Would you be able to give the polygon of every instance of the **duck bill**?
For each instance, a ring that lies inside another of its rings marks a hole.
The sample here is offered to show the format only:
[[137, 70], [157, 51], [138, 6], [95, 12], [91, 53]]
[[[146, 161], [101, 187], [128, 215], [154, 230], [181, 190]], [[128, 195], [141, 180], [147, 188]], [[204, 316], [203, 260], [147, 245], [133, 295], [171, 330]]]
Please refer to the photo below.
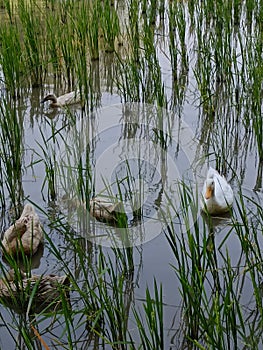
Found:
[[211, 187], [207, 187], [206, 189], [205, 196], [206, 201], [207, 200], [211, 198], [212, 196], [212, 188]]

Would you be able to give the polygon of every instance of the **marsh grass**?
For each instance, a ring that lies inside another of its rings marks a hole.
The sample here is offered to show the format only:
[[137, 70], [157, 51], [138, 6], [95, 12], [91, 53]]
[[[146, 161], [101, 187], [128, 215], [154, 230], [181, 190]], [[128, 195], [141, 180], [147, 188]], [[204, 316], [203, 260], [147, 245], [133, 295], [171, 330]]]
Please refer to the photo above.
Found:
[[[16, 103], [11, 99], [27, 96], [31, 87], [53, 83], [64, 91], [79, 88], [85, 102], [81, 117], [90, 118], [87, 112], [98, 107], [101, 100], [96, 88], [103, 79], [101, 61], [94, 70], [93, 61], [105, 55], [111, 55], [115, 73], [112, 80], [122, 101], [146, 102], [168, 108], [175, 114], [180, 110], [182, 115], [185, 101], [198, 109], [196, 136], [204, 148], [207, 160], [213, 160], [223, 172], [229, 174], [236, 168], [234, 176], [243, 182], [249, 152], [254, 152], [259, 172], [256, 189], [262, 189], [262, 104], [262, 3], [253, 1], [198, 1], [176, 2], [130, 0], [126, 3], [119, 1], [45, 1], [45, 6], [33, 0], [19, 2], [4, 0], [5, 16], [0, 23], [1, 44], [0, 59], [4, 88], [0, 109], [0, 169], [0, 200], [2, 209], [7, 207], [7, 202], [19, 212], [19, 206], [23, 203], [24, 145], [23, 118]], [[228, 225], [214, 226], [214, 218], [200, 216], [195, 186], [181, 181], [178, 185], [179, 208], [175, 204], [174, 198], [167, 198], [168, 208], [163, 214], [164, 230], [173, 258], [171, 269], [175, 272], [181, 303], [181, 318], [171, 331], [181, 330], [180, 347], [190, 349], [262, 349], [262, 204], [239, 192]], [[17, 348], [37, 349], [42, 338], [49, 344], [51, 334], [56, 346], [73, 349], [80, 345], [79, 333], [83, 334], [87, 347], [110, 347], [114, 349], [163, 349], [169, 341], [166, 331], [164, 305], [166, 301], [164, 288], [155, 279], [153, 294], [147, 287], [141, 304], [135, 296], [140, 268], [135, 258], [135, 247], [107, 249], [88, 242], [93, 228], [88, 219], [83, 231], [70, 227], [65, 214], [54, 212], [50, 216], [44, 209], [43, 214], [63, 243], [58, 246], [51, 234], [45, 236], [49, 254], [63, 272], [69, 275], [71, 285], [72, 307], [61, 292], [61, 310], [45, 311], [31, 315], [31, 304], [35, 291], [28, 295], [26, 290], [12, 303], [18, 308], [28, 300], [26, 312], [19, 315], [9, 309], [10, 322], [0, 313], [3, 325]], [[93, 150], [83, 143], [82, 134], [75, 132], [75, 149], [67, 148], [67, 140], [63, 138], [67, 128], [73, 132], [77, 118], [66, 111], [67, 122], [59, 129], [54, 122], [44, 121], [51, 131], [48, 137], [41, 128], [36, 161], [31, 166], [41, 162], [44, 170], [42, 189], [44, 200], [57, 209], [60, 186], [64, 190], [71, 186], [79, 201], [86, 204], [95, 190], [92, 162]], [[121, 200], [125, 189], [135, 218], [143, 221], [143, 185], [134, 196], [135, 180], [128, 168], [124, 187], [124, 179], [114, 178], [116, 191]], [[157, 132], [155, 136], [165, 153], [172, 142], [163, 132]], [[22, 277], [16, 260], [6, 257], [5, 263], [14, 269], [18, 283]], [[57, 157], [61, 146], [69, 152], [59, 167]], [[28, 274], [32, 271], [31, 260], [23, 256], [22, 260]], [[164, 27], [162, 36], [165, 43], [161, 49], [158, 40], [160, 22]], [[116, 40], [123, 37], [123, 50], [116, 50]], [[116, 196], [109, 184], [105, 178], [105, 184], [110, 196]], [[37, 339], [33, 338], [31, 323], [39, 333]], [[240, 248], [237, 257], [233, 257], [232, 246]], [[160, 54], [169, 62], [169, 68], [164, 67]], [[123, 6], [124, 22], [120, 16], [119, 7]], [[5, 265], [1, 264], [2, 276], [6, 275]], [[127, 223], [118, 222], [123, 227], [128, 230]], [[15, 339], [14, 330], [18, 333], [20, 339]], [[86, 152], [77, 152], [86, 146]], [[246, 299], [251, 292], [250, 304]], [[173, 288], [172, 279], [168, 288]]]
[[[260, 339], [257, 335], [255, 342], [248, 337], [255, 321], [260, 328], [260, 316], [262, 309], [262, 300], [259, 296], [259, 284], [261, 280], [261, 263], [260, 238], [258, 238], [258, 224], [262, 226], [261, 217], [261, 208], [259, 204], [253, 201], [257, 214], [247, 213], [242, 193], [239, 194], [237, 202], [237, 212], [232, 217], [233, 225], [229, 227], [220, 245], [216, 244], [216, 234], [210, 220], [213, 219], [208, 217], [208, 224], [202, 219], [197, 217], [198, 210], [193, 191], [182, 182], [180, 194], [180, 202], [184, 210], [179, 226], [170, 211], [170, 218], [164, 217], [167, 224], [167, 238], [174, 255], [175, 261], [173, 267], [180, 282], [180, 291], [183, 303], [182, 313], [184, 338], [181, 342], [188, 348], [203, 348], [209, 346], [219, 349], [239, 348], [243, 342], [258, 347]], [[251, 317], [251, 323], [247, 324], [247, 308], [242, 302], [242, 292], [250, 279], [255, 297], [255, 303], [254, 307], [258, 307], [258, 316]], [[236, 233], [242, 249], [238, 265], [234, 268], [227, 248], [225, 244], [231, 235]], [[178, 214], [178, 209], [174, 207], [174, 212]], [[189, 221], [190, 216], [193, 220]]]
[[[24, 85], [26, 78], [24, 73], [23, 50], [21, 46], [20, 38], [17, 26], [10, 26], [4, 25], [0, 27], [0, 32], [1, 36], [4, 40], [2, 41], [0, 53], [0, 62], [3, 72], [5, 85], [8, 91], [13, 98], [18, 98], [21, 94], [22, 85]], [[13, 57], [12, 61], [9, 57]]]
[[140, 345], [142, 349], [164, 349], [165, 345], [164, 338], [164, 327], [163, 320], [164, 322], [163, 307], [163, 302], [162, 285], [159, 289], [156, 281], [154, 279], [154, 294], [152, 297], [148, 288], [146, 290], [146, 296], [145, 301], [143, 304], [144, 317], [135, 309], [133, 311], [137, 326], [139, 331], [140, 341]]
[[59, 44], [59, 40], [61, 28], [60, 29], [59, 27], [57, 31], [54, 31], [54, 29], [59, 21], [60, 21], [60, 18], [55, 11], [52, 15], [47, 16], [46, 23], [46, 49], [50, 56], [50, 60], [49, 61], [48, 56], [46, 59], [51, 66], [54, 73], [55, 78], [59, 80], [61, 80], [61, 76], [63, 72], [63, 63], [62, 52]]
[[[182, 61], [183, 66], [186, 67], [188, 66], [187, 46], [185, 41], [186, 39], [186, 8], [182, 3], [178, 2], [172, 2], [169, 6], [169, 22], [170, 31], [172, 30], [172, 32], [170, 32], [170, 37], [172, 43], [175, 40], [171, 37], [174, 36], [178, 39], [178, 43], [180, 44], [179, 49], [173, 45], [173, 49], [178, 50], [179, 50]], [[175, 35], [176, 31], [178, 32], [178, 36]], [[171, 53], [171, 57], [173, 57], [173, 53]]]
[[100, 2], [96, 1], [91, 4], [93, 5], [89, 4], [88, 9], [88, 13], [86, 13], [89, 19], [87, 22], [88, 27], [87, 30], [87, 36], [90, 55], [91, 60], [98, 60], [99, 58], [99, 31], [100, 27], [99, 22], [100, 24], [99, 18], [101, 9]]
[[5, 204], [3, 198], [7, 196], [14, 207], [17, 208], [21, 204], [23, 195], [23, 187], [22, 183], [23, 169], [24, 139], [23, 138], [23, 121], [20, 117], [17, 109], [15, 105], [9, 104], [5, 99], [0, 106], [0, 120], [1, 128], [0, 139], [1, 161], [1, 177], [3, 181], [1, 186], [2, 196], [2, 204], [5, 208]]
[[120, 33], [120, 29], [119, 18], [115, 8], [112, 4], [111, 0], [107, 0], [102, 4], [101, 5], [101, 14], [100, 18], [101, 30], [103, 36], [104, 42], [104, 49], [105, 51], [110, 53], [115, 51], [115, 41]]
[[[117, 249], [113, 250], [108, 254], [99, 247], [96, 257], [87, 260], [86, 255], [88, 252], [91, 257], [92, 251], [87, 252], [84, 244], [83, 246], [81, 239], [74, 238], [69, 233], [66, 237], [71, 242], [71, 246], [74, 250], [78, 257], [79, 273], [82, 278], [82, 283], [77, 283], [76, 279], [67, 263], [65, 262], [61, 253], [53, 243], [51, 239], [47, 238], [54, 254], [63, 265], [63, 269], [67, 272], [70, 277], [75, 296], [78, 295], [77, 299], [81, 298], [83, 305], [80, 311], [75, 311], [71, 317], [79, 313], [81, 317], [78, 323], [73, 326], [77, 329], [86, 323], [88, 331], [92, 333], [94, 336], [98, 335], [103, 344], [110, 344], [112, 348], [118, 348], [125, 349], [128, 342], [128, 334], [127, 329], [130, 306], [132, 302], [133, 284], [133, 278], [134, 270], [131, 262], [132, 256], [132, 249]], [[73, 327], [72, 323], [69, 328]]]
[[[76, 49], [75, 51], [77, 41], [76, 34], [74, 30], [74, 26], [72, 22], [70, 17], [70, 18], [67, 23], [69, 23], [62, 31], [61, 29], [59, 40], [59, 47], [61, 51], [61, 56], [63, 63], [63, 69], [65, 73], [65, 77], [68, 88], [71, 89], [75, 84], [75, 67], [76, 53]], [[68, 13], [67, 16], [70, 16]]]
[[[52, 136], [47, 139], [46, 136], [42, 130], [40, 130], [42, 141], [37, 143], [42, 153], [35, 152], [39, 159], [37, 162], [42, 160], [44, 162], [45, 170], [45, 175], [42, 186], [41, 190], [43, 194], [47, 192], [48, 200], [52, 202], [56, 200], [57, 196], [57, 171], [55, 170], [57, 165], [56, 157], [58, 146], [57, 141], [55, 136], [56, 132], [55, 127], [51, 120]], [[43, 190], [45, 189], [45, 185], [47, 185], [47, 191]]]
[[26, 56], [24, 59], [27, 64], [27, 72], [31, 77], [31, 83], [33, 87], [36, 87], [43, 83], [45, 70], [44, 69], [45, 55], [43, 43], [39, 38], [40, 32], [38, 28], [40, 20], [40, 16], [36, 16], [37, 12], [41, 10], [35, 2], [31, 2], [29, 6], [27, 1], [21, 0], [18, 4], [18, 14], [22, 24], [24, 31], [24, 41]]

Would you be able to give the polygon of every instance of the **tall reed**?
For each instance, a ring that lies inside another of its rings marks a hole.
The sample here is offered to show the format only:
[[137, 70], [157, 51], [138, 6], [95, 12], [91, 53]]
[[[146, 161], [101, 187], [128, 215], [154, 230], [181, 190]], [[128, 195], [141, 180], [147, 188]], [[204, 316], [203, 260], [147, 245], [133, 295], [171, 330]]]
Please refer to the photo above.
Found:
[[133, 311], [136, 322], [138, 328], [140, 339], [139, 347], [145, 350], [152, 349], [165, 349], [164, 332], [164, 325], [163, 304], [163, 300], [162, 285], [159, 290], [156, 280], [154, 280], [154, 294], [152, 297], [148, 288], [146, 288], [146, 296], [145, 301], [143, 304], [143, 311], [144, 309], [143, 317], [135, 308]]
[[101, 6], [100, 25], [103, 36], [105, 48], [104, 48], [106, 52], [114, 52], [115, 48], [115, 40], [118, 36], [120, 33], [120, 27], [118, 14], [114, 6], [111, 5], [111, 0], [105, 0], [104, 2]]
[[[22, 92], [22, 87], [25, 86], [28, 81], [26, 73], [26, 69], [23, 50], [21, 43], [21, 39], [19, 30], [18, 26], [14, 24], [15, 25], [0, 25], [0, 34], [3, 39], [0, 50], [0, 64], [3, 72], [5, 85], [8, 92], [14, 98], [21, 96]], [[12, 57], [12, 59], [9, 58]]]
[[[21, 205], [23, 197], [23, 183], [22, 185], [23, 167], [24, 141], [23, 120], [19, 114], [18, 110], [15, 104], [11, 103], [11, 105], [5, 98], [0, 105], [0, 123], [1, 127], [0, 138], [1, 164], [1, 177], [3, 181], [1, 187], [2, 196], [5, 193], [13, 206], [18, 210], [19, 205]], [[2, 205], [4, 202], [2, 197]]]
[[[3, 0], [7, 16], [0, 23], [1, 44], [0, 59], [4, 89], [0, 92], [3, 101], [0, 106], [0, 203], [5, 208], [9, 200], [15, 208], [24, 200], [22, 183], [24, 166], [23, 118], [17, 105], [12, 103], [10, 97], [23, 96], [24, 87], [51, 84], [58, 79], [62, 91], [78, 88], [84, 98], [85, 107], [82, 113], [82, 120], [91, 118], [87, 111], [95, 109], [102, 100], [95, 89], [103, 80], [102, 62], [90, 62], [103, 56], [102, 51], [111, 57], [113, 83], [122, 101], [148, 102], [154, 105], [169, 107], [176, 116], [185, 114], [194, 126], [198, 123], [196, 135], [207, 161], [213, 160], [221, 170], [238, 169], [241, 182], [245, 177], [249, 151], [257, 155], [258, 170], [257, 191], [262, 188], [262, 55], [262, 3], [253, 1], [182, 1], [168, 2], [163, 0], [95, 1], [45, 1], [45, 7], [35, 0], [15, 2]], [[30, 331], [30, 321], [44, 338], [44, 325], [54, 316], [54, 323], [63, 327], [61, 338], [57, 329], [54, 336], [56, 344], [73, 349], [80, 345], [79, 332], [83, 331], [87, 347], [91, 347], [93, 335], [99, 346], [117, 349], [165, 349], [164, 309], [165, 297], [164, 290], [155, 279], [153, 294], [147, 287], [142, 305], [134, 296], [137, 285], [136, 274], [139, 270], [134, 247], [104, 248], [96, 246], [91, 229], [98, 224], [89, 219], [89, 200], [94, 191], [93, 145], [81, 141], [88, 136], [74, 128], [79, 120], [67, 110], [65, 114], [69, 121], [59, 130], [54, 122], [43, 121], [44, 126], [49, 123], [51, 137], [40, 131], [38, 161], [42, 162], [44, 171], [43, 196], [51, 202], [59, 200], [59, 190], [76, 194], [78, 202], [85, 206], [84, 213], [88, 215], [84, 227], [72, 227], [65, 213], [54, 210], [47, 221], [64, 244], [57, 244], [50, 233], [46, 240], [47, 252], [71, 281], [73, 302], [72, 309], [61, 294], [63, 316], [52, 312], [32, 316], [11, 314], [14, 325], [23, 341], [16, 341], [9, 323], [0, 315], [4, 325], [17, 347], [37, 348]], [[262, 234], [262, 209], [260, 203], [239, 193], [228, 225], [216, 226], [213, 218], [200, 216], [194, 185], [181, 182], [178, 186], [178, 208], [173, 197], [167, 194], [168, 205], [163, 215], [164, 230], [173, 256], [172, 264], [182, 303], [180, 321], [177, 327], [183, 331], [182, 348], [195, 349], [238, 349], [242, 347], [257, 349], [262, 347]], [[128, 168], [126, 193], [132, 204], [134, 217], [143, 221], [143, 186], [139, 187], [138, 196], [134, 196], [135, 180]], [[162, 130], [166, 120], [162, 115], [155, 137], [165, 153], [172, 142]], [[123, 242], [129, 243], [129, 220], [116, 222], [123, 228]], [[65, 125], [73, 135], [74, 146], [70, 148], [64, 135]], [[116, 177], [117, 196], [121, 199], [124, 180]], [[116, 52], [116, 37], [123, 34], [124, 48]], [[239, 250], [234, 259], [231, 253], [233, 239]], [[19, 269], [14, 261], [8, 259], [7, 264], [17, 269], [16, 274], [19, 282]], [[115, 228], [111, 227], [112, 240], [120, 241]], [[58, 160], [58, 152], [64, 147], [67, 152], [62, 160]], [[251, 304], [244, 305], [245, 298], [251, 291]], [[164, 30], [162, 35], [157, 27], [163, 20]], [[105, 179], [105, 186], [113, 196], [111, 187]], [[30, 262], [25, 259], [26, 269], [31, 270]], [[15, 303], [24, 302], [24, 293]], [[165, 45], [159, 45], [160, 34]], [[148, 115], [145, 122], [149, 123], [152, 116]], [[139, 330], [134, 337], [133, 328]], [[124, 9], [120, 18], [120, 6]], [[136, 132], [127, 136], [137, 136]]]
[[[91, 60], [95, 60], [99, 59], [99, 39], [100, 23], [100, 19], [101, 5], [100, 1], [93, 1], [95, 2], [90, 2], [87, 7], [88, 13], [86, 11], [86, 18], [88, 18], [87, 25], [87, 37], [88, 41], [89, 53]], [[84, 12], [85, 13], [83, 10], [82, 13]]]
[[18, 8], [18, 12], [19, 16], [23, 29], [23, 35], [26, 55], [25, 60], [27, 63], [27, 72], [31, 78], [31, 83], [33, 87], [38, 86], [43, 83], [45, 74], [45, 68], [44, 66], [46, 57], [43, 42], [43, 40], [39, 40], [42, 34], [38, 28], [41, 20], [40, 16], [37, 15], [40, 10], [36, 2], [32, 2], [28, 3], [28, 1], [23, 0], [19, 1]]

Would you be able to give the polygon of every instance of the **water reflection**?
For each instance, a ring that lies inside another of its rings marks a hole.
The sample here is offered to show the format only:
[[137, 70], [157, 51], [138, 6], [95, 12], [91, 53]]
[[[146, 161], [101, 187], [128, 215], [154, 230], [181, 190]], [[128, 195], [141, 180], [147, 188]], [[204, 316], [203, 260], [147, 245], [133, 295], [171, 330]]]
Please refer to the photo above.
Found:
[[[44, 250], [44, 244], [42, 243], [41, 242], [36, 252], [33, 256], [27, 257], [25, 256], [16, 261], [17, 265], [20, 269], [21, 271], [28, 272], [29, 267], [33, 270], [39, 268], [40, 266], [42, 256], [43, 258]], [[12, 268], [13, 268], [14, 262], [14, 260], [9, 258], [8, 258], [3, 254], [2, 259], [3, 257], [3, 262]]]
[[[23, 78], [39, 66], [11, 71], [8, 81], [7, 69], [13, 62], [7, 49], [8, 43], [14, 44], [17, 36], [11, 35], [18, 25], [3, 31], [11, 41], [4, 40], [0, 73], [1, 95], [10, 105], [7, 110], [2, 102], [0, 198], [2, 208], [13, 207], [16, 211], [27, 196], [42, 207], [48, 236], [43, 257], [33, 267], [42, 273], [58, 271], [69, 268], [77, 281], [74, 295], [80, 304], [75, 303], [75, 310], [83, 310], [79, 295], [83, 296], [81, 288], [88, 294], [84, 281], [90, 280], [87, 271], [99, 261], [97, 244], [109, 247], [130, 246], [144, 243], [142, 260], [145, 268], [143, 277], [136, 283], [137, 301], [144, 296], [146, 279], [150, 285], [153, 274], [162, 283], [170, 306], [168, 312], [174, 317], [174, 305], [183, 312], [170, 328], [181, 326], [182, 345], [190, 348], [191, 344], [185, 341], [185, 337], [202, 335], [213, 336], [210, 332], [213, 312], [224, 309], [240, 316], [244, 310], [248, 310], [245, 320], [236, 320], [249, 325], [241, 342], [235, 338], [235, 347], [248, 342], [256, 348], [257, 342], [250, 338], [251, 332], [259, 339], [261, 309], [259, 299], [255, 300], [253, 290], [260, 282], [262, 235], [262, 120], [261, 24], [261, 4], [239, 6], [238, 1], [215, 4], [200, 1], [159, 3], [158, 12], [155, 2], [144, 2], [141, 7], [129, 6], [122, 1], [115, 1], [122, 25], [124, 46], [118, 48], [114, 54], [100, 53], [100, 61], [87, 61], [86, 52], [80, 51], [77, 56], [81, 61], [84, 74], [78, 74], [70, 55], [61, 58], [61, 48], [52, 52], [52, 69], [47, 68], [46, 85], [39, 88], [22, 87], [20, 73]], [[214, 218], [202, 217], [197, 204], [207, 166], [211, 164], [231, 180], [237, 200], [230, 218]], [[122, 229], [94, 221], [89, 215], [88, 200], [100, 193], [123, 201], [129, 224]], [[81, 2], [62, 2], [55, 5], [64, 5], [61, 11], [41, 11], [41, 16], [47, 15], [47, 24], [57, 23], [66, 49], [82, 49], [79, 32], [66, 39], [65, 32], [72, 33], [78, 21], [73, 22], [68, 10]], [[74, 83], [79, 86], [86, 100], [85, 108], [51, 111], [38, 106], [46, 91], [65, 93]], [[192, 283], [197, 295], [194, 301], [198, 308], [206, 298], [205, 318], [210, 326], [201, 330], [196, 322], [190, 330], [191, 318], [187, 319], [180, 301], [187, 280]], [[177, 264], [170, 248], [166, 246], [167, 222], [173, 226], [176, 238], [180, 239], [176, 256], [186, 257], [189, 274], [181, 281], [168, 266]], [[22, 139], [8, 144], [5, 138], [14, 129], [12, 124], [3, 125], [10, 110], [10, 121], [17, 120]], [[77, 342], [83, 339], [83, 348], [90, 346], [85, 342], [88, 331], [79, 325], [80, 338], [73, 332]], [[128, 103], [115, 106], [111, 104], [122, 101], [151, 101], [154, 106]], [[47, 44], [54, 34], [49, 27], [43, 46], [47, 52], [50, 48]], [[124, 287], [122, 292], [133, 300], [133, 286]], [[197, 239], [197, 251], [183, 250]], [[155, 105], [168, 106], [172, 111], [161, 111]], [[233, 336], [241, 335], [242, 329], [234, 327]], [[125, 313], [130, 314], [130, 307], [125, 299]], [[233, 289], [230, 294], [224, 293], [232, 282]], [[195, 289], [199, 280], [203, 283], [201, 289]], [[225, 297], [230, 295], [232, 299], [227, 305]], [[94, 347], [99, 347], [98, 339], [94, 339]], [[106, 105], [112, 105], [106, 109], [97, 109]], [[25, 63], [34, 56], [26, 56]], [[14, 102], [14, 95], [21, 98]], [[108, 286], [109, 275], [104, 281]], [[210, 262], [210, 266], [206, 265], [206, 257]], [[234, 304], [241, 299], [242, 305]], [[214, 319], [220, 320], [219, 312]], [[78, 324], [82, 325], [82, 314]], [[53, 331], [58, 334], [59, 327]]]
[[262, 192], [262, 184], [263, 186], [262, 180], [263, 166], [263, 162], [259, 162], [258, 164], [257, 175], [255, 182], [254, 191], [258, 191]]
[[[107, 196], [111, 199], [115, 197], [124, 204], [124, 209], [129, 221], [128, 228], [131, 244], [139, 244], [153, 238], [161, 232], [162, 226], [158, 218], [157, 213], [162, 206], [166, 206], [165, 201], [172, 197], [179, 204], [176, 181], [194, 179], [201, 180], [200, 171], [196, 177], [200, 154], [200, 150], [194, 140], [192, 131], [186, 124], [166, 111], [144, 104], [128, 104], [124, 105], [117, 105], [99, 110], [88, 120], [78, 119], [76, 124], [68, 129], [62, 129], [62, 137], [63, 143], [58, 145], [59, 153], [56, 157], [58, 175], [58, 186], [56, 191], [61, 199], [65, 198], [72, 203], [77, 203], [78, 213], [75, 222], [70, 223], [76, 228], [77, 221], [86, 221], [89, 226], [89, 210], [86, 199], [82, 197], [82, 193]], [[113, 228], [97, 225], [98, 244], [106, 244], [107, 238]], [[145, 237], [137, 234], [144, 231]], [[80, 170], [82, 175], [79, 179]], [[165, 191], [166, 196], [162, 197]], [[88, 174], [93, 174], [93, 178]], [[102, 237], [107, 237], [104, 241]], [[127, 235], [126, 231], [123, 236]], [[74, 220], [74, 212], [72, 218]]]

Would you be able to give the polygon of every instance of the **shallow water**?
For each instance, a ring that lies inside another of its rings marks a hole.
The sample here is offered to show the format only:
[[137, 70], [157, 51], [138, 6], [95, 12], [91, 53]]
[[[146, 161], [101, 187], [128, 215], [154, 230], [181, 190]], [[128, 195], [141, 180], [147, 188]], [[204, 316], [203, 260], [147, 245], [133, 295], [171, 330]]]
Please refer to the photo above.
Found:
[[[165, 237], [165, 224], [159, 214], [161, 209], [168, 210], [170, 199], [176, 209], [181, 211], [177, 188], [178, 182], [184, 178], [194, 188], [197, 182], [200, 193], [206, 170], [206, 165], [197, 166], [199, 159], [203, 156], [196, 141], [192, 143], [185, 142], [190, 132], [187, 127], [183, 145], [178, 138], [178, 118], [174, 115], [170, 116], [173, 124], [170, 134], [172, 141], [165, 150], [163, 158], [160, 157], [161, 148], [151, 139], [156, 120], [152, 107], [149, 107], [153, 125], [146, 122], [144, 111], [140, 112], [141, 105], [127, 106], [123, 115], [123, 104], [104, 106], [88, 119], [83, 119], [78, 113], [78, 108], [74, 109], [76, 123], [61, 130], [63, 134], [55, 151], [58, 167], [70, 164], [74, 169], [76, 158], [64, 155], [68, 152], [72, 155], [74, 150], [85, 156], [88, 145], [92, 145], [90, 162], [95, 170], [95, 194], [102, 192], [118, 195], [118, 190], [114, 184], [117, 176], [120, 181], [127, 178], [127, 162], [129, 162], [130, 176], [141, 180], [136, 183], [137, 187], [130, 190], [127, 186], [122, 188], [123, 198], [127, 198], [125, 208], [129, 223], [128, 233], [130, 238], [128, 243], [139, 247], [134, 248], [134, 259], [136, 283], [132, 292], [136, 304], [140, 305], [140, 300], [144, 298], [146, 286], [153, 292], [153, 277], [162, 285], [165, 304], [165, 328], [171, 330], [167, 339], [167, 345], [171, 342], [180, 318], [181, 299], [179, 290], [180, 286], [171, 265], [175, 264], [172, 253]], [[109, 246], [123, 246], [123, 241], [118, 239], [116, 228], [95, 221], [85, 212], [76, 217], [74, 205], [67, 206], [63, 198], [67, 189], [74, 199], [77, 195], [69, 180], [66, 190], [59, 182], [59, 175], [57, 185], [59, 196], [55, 209], [42, 199], [45, 192], [40, 192], [45, 176], [44, 163], [37, 163], [33, 168], [28, 166], [23, 178], [23, 187], [25, 196], [38, 205], [44, 212], [39, 214], [46, 233], [60, 251], [64, 261], [74, 273], [75, 277], [81, 281], [84, 276], [78, 275], [78, 262], [68, 240], [58, 231], [49, 227], [52, 222], [44, 213], [48, 211], [68, 222], [75, 238], [82, 237], [84, 241], [104, 245], [106, 253], [110, 253]], [[30, 112], [25, 112], [25, 137], [27, 149], [25, 159], [26, 166], [38, 158], [41, 151], [39, 144], [44, 145], [40, 132], [41, 129], [47, 139], [51, 136], [50, 121], [43, 115], [43, 111], [40, 107], [38, 117], [36, 114], [32, 123], [29, 119]], [[43, 255], [36, 259], [34, 273], [38, 274], [47, 273], [63, 274], [63, 265], [51, 254], [49, 243], [46, 241]], [[239, 240], [233, 231], [218, 252], [218, 268], [224, 265], [221, 255], [228, 251], [232, 264], [240, 269], [244, 262], [240, 261], [242, 251]], [[135, 222], [129, 199], [130, 191], [133, 195], [136, 190], [140, 193], [143, 212], [142, 220]], [[230, 229], [227, 225], [228, 219], [223, 219], [215, 228], [215, 245], [219, 247]], [[253, 194], [253, 181], [244, 183], [244, 194], [261, 202], [261, 194]], [[51, 123], [59, 130], [67, 121], [64, 114], [58, 111]], [[243, 290], [242, 303], [247, 304], [252, 296], [251, 284], [248, 279]], [[85, 340], [86, 332], [80, 328], [76, 335], [81, 345], [81, 339]], [[127, 110], [135, 111], [135, 122], [129, 118], [123, 122], [127, 116]], [[54, 326], [53, 332], [59, 337], [62, 330]], [[9, 339], [4, 328], [1, 339]], [[125, 128], [129, 124], [131, 133], [126, 133]], [[45, 321], [41, 327], [49, 327], [49, 322]], [[3, 315], [9, 317], [1, 305]], [[178, 153], [176, 148], [179, 143], [181, 148]], [[142, 162], [139, 168], [137, 162], [138, 158]], [[176, 215], [173, 207], [171, 216]], [[63, 142], [68, 146], [66, 152]], [[134, 326], [131, 320], [131, 332]], [[237, 192], [238, 188], [234, 186], [234, 191]], [[176, 314], [178, 321], [173, 320]], [[195, 170], [199, 170], [196, 177]], [[82, 338], [78, 338], [83, 331]], [[199, 220], [204, 220], [200, 215]], [[3, 343], [3, 348], [8, 345]], [[81, 145], [76, 142], [77, 138]]]
[[[225, 174], [233, 187], [236, 201], [239, 201], [239, 190], [251, 200], [245, 200], [248, 220], [255, 220], [256, 206], [252, 200], [262, 207], [262, 177], [258, 176], [259, 163], [256, 143], [246, 130], [244, 101], [247, 91], [241, 91], [240, 105], [234, 104], [232, 94], [226, 96], [230, 89], [226, 82], [213, 86], [208, 106], [202, 97], [195, 77], [202, 71], [197, 65], [196, 41], [188, 31], [187, 52], [189, 56], [189, 67], [184, 67], [182, 62], [178, 61], [178, 77], [175, 79], [169, 56], [167, 32], [158, 46], [158, 55], [166, 96], [170, 104], [167, 110], [143, 103], [124, 103], [121, 94], [115, 93], [116, 87], [109, 77], [114, 65], [111, 55], [94, 64], [97, 80], [98, 105], [93, 113], [83, 112], [80, 106], [73, 106], [66, 110], [50, 110], [47, 105], [40, 105], [41, 98], [55, 88], [49, 84], [40, 89], [31, 89], [19, 108], [23, 120], [25, 153], [22, 183], [25, 197], [39, 206], [38, 212], [46, 233], [50, 240], [46, 240], [43, 255], [36, 257], [33, 272], [37, 274], [48, 273], [63, 274], [65, 264], [72, 271], [76, 280], [82, 285], [85, 279], [74, 247], [70, 239], [81, 242], [88, 260], [96, 261], [98, 254], [98, 245], [102, 245], [104, 252], [114, 259], [111, 247], [133, 247], [134, 275], [130, 276], [127, 293], [135, 306], [142, 309], [146, 286], [153, 293], [153, 279], [162, 284], [164, 304], [164, 323], [166, 348], [180, 348], [181, 342], [180, 331], [182, 304], [181, 285], [172, 266], [177, 267], [177, 263], [166, 238], [168, 220], [183, 237], [187, 237], [186, 226], [178, 218], [184, 209], [179, 195], [179, 183], [183, 180], [192, 190], [198, 201], [208, 165], [216, 167]], [[85, 204], [77, 186], [78, 169], [83, 163], [85, 169], [89, 167], [92, 178], [88, 179], [82, 167], [85, 179], [92, 189], [88, 197], [99, 194], [122, 198], [128, 222], [128, 229], [118, 228], [94, 220], [85, 209]], [[225, 263], [227, 254], [236, 273], [234, 285], [238, 290], [246, 268], [246, 262], [238, 235], [232, 228], [232, 221], [228, 218], [213, 221], [213, 241], [220, 281], [223, 286], [224, 276], [221, 270]], [[39, 324], [45, 340], [58, 350], [64, 348], [54, 338], [67, 344], [67, 337], [63, 332], [65, 328], [63, 317], [52, 323], [52, 316]], [[72, 324], [78, 327], [72, 335], [77, 349], [96, 348], [94, 344], [89, 345], [87, 340], [88, 332], [84, 323], [79, 326], [82, 316], [78, 312], [84, 303], [73, 290], [71, 294], [72, 308], [77, 312]], [[251, 311], [256, 308], [251, 280], [246, 274], [239, 302]], [[58, 197], [53, 200], [49, 198], [45, 166], [50, 161], [55, 168], [56, 174], [55, 188]], [[0, 347], [4, 349], [14, 349], [14, 342], [4, 323], [0, 330]], [[135, 321], [128, 302], [127, 311], [130, 315], [129, 328], [131, 334], [138, 338]], [[14, 315], [0, 305], [1, 315], [7, 323], [12, 324]], [[261, 221], [254, 224], [259, 232], [258, 240], [262, 248]], [[63, 260], [56, 259], [52, 243], [59, 250]], [[198, 210], [197, 218], [200, 228], [205, 219]], [[237, 222], [241, 219], [235, 202], [234, 213]], [[10, 222], [7, 214], [3, 221], [3, 230]], [[206, 280], [205, 285], [209, 296], [213, 289]], [[140, 215], [136, 217], [134, 209], [141, 209]], [[179, 87], [179, 94], [174, 85], [174, 78]], [[190, 219], [191, 230], [196, 221]], [[53, 223], [61, 223], [61, 227], [54, 227]], [[236, 46], [237, 56], [241, 49]], [[214, 107], [213, 113], [206, 110]]]

